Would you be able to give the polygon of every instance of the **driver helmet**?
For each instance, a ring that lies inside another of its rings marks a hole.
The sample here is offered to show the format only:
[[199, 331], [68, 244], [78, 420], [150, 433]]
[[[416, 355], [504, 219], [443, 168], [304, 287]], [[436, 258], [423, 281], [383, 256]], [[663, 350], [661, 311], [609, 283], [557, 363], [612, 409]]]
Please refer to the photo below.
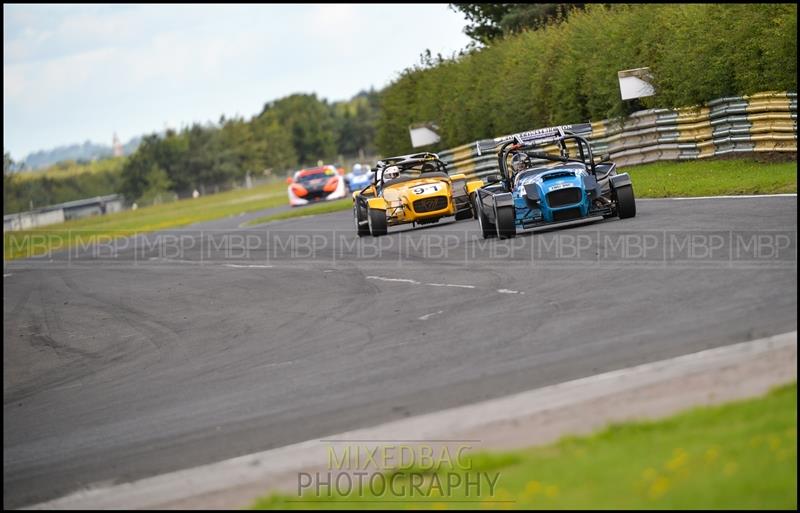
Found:
[[388, 167], [383, 170], [383, 180], [388, 181], [398, 177], [400, 173], [399, 167], [393, 165]]
[[361, 173], [362, 168], [361, 164], [357, 163], [352, 166], [352, 173], [355, 175], [360, 175]]
[[513, 169], [515, 173], [522, 171], [530, 167], [530, 158], [527, 154], [523, 153], [517, 153], [513, 155], [511, 163]]

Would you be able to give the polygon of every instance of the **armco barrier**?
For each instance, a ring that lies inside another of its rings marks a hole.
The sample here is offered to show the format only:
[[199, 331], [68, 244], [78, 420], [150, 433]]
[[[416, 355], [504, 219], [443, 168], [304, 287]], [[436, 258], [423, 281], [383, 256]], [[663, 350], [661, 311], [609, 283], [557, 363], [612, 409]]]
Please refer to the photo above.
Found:
[[[797, 152], [797, 93], [765, 92], [749, 96], [719, 98], [699, 107], [674, 110], [666, 109], [653, 109], [636, 112], [622, 121], [606, 120], [591, 123], [591, 132], [583, 134], [589, 139], [594, 154], [598, 156], [608, 153], [620, 167], [663, 160], [678, 160], [697, 159], [733, 153], [772, 152]], [[493, 153], [478, 155], [475, 142], [439, 152], [439, 156], [447, 163], [451, 173], [463, 173], [470, 177], [481, 177], [498, 172], [497, 155]]]

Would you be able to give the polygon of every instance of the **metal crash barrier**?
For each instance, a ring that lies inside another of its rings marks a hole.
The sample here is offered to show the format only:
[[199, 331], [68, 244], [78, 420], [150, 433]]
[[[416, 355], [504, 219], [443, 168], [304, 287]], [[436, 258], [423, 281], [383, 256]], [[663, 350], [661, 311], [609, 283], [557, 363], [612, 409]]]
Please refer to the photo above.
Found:
[[[597, 156], [608, 154], [621, 167], [663, 160], [684, 160], [705, 158], [735, 153], [772, 152], [797, 152], [797, 93], [765, 92], [749, 96], [719, 98], [699, 107], [676, 109], [652, 109], [637, 112], [622, 120], [605, 120], [591, 123], [591, 131], [582, 133], [591, 143], [593, 153]], [[485, 176], [499, 172], [496, 153], [478, 155], [475, 142], [437, 153], [447, 165], [451, 174], [464, 173], [468, 178]]]

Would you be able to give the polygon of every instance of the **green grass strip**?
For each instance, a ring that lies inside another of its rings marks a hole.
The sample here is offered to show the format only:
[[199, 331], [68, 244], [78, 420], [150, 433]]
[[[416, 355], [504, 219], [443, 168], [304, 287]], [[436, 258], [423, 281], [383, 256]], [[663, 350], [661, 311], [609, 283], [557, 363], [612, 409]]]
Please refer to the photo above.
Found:
[[705, 159], [680, 162], [659, 162], [620, 169], [630, 174], [636, 197], [641, 198], [691, 197], [701, 196], [797, 193], [797, 162], [763, 163], [750, 159], [713, 160]]
[[247, 189], [241, 189], [195, 198], [191, 198], [100, 216], [81, 219], [35, 229], [4, 233], [4, 259], [11, 260], [61, 250], [92, 240], [107, 240], [136, 234], [185, 226], [200, 222], [223, 218], [286, 204], [286, 185], [282, 182], [276, 182]]
[[[797, 385], [793, 383], [775, 389], [762, 397], [711, 407], [695, 408], [662, 420], [614, 424], [592, 436], [566, 437], [554, 444], [506, 453], [479, 453], [472, 456], [469, 470], [445, 468], [426, 474], [432, 484], [435, 473], [443, 483], [449, 472], [471, 473], [472, 477], [481, 472], [498, 477], [493, 495], [485, 485], [480, 496], [473, 487], [469, 496], [463, 486], [426, 496], [409, 492], [399, 496], [387, 489], [332, 498], [275, 494], [258, 500], [252, 507], [259, 509], [358, 509], [380, 508], [401, 509], [565, 509], [689, 509], [797, 509]], [[405, 471], [409, 480], [413, 471]]]
[[289, 211], [264, 216], [248, 221], [244, 226], [252, 226], [274, 221], [329, 213], [352, 209], [353, 201], [350, 197], [338, 200], [330, 201], [306, 206], [296, 207]]

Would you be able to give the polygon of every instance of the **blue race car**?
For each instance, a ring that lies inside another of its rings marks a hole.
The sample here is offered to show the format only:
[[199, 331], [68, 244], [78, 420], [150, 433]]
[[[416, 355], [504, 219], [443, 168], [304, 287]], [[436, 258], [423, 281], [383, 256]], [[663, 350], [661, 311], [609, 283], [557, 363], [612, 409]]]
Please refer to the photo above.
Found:
[[517, 228], [524, 229], [565, 222], [617, 216], [622, 219], [634, 217], [636, 212], [634, 193], [630, 177], [627, 173], [618, 173], [615, 165], [606, 155], [596, 164], [589, 142], [575, 132], [586, 132], [592, 125], [584, 124], [552, 127], [531, 131], [477, 143], [478, 155], [491, 150], [497, 150], [500, 175], [489, 176], [486, 180], [488, 185], [477, 190], [474, 198], [476, 215], [479, 221], [483, 237], [511, 238], [515, 236]]
[[345, 176], [349, 192], [352, 193], [353, 191], [360, 190], [372, 184], [373, 174], [368, 165], [356, 164], [353, 165], [352, 171]]

